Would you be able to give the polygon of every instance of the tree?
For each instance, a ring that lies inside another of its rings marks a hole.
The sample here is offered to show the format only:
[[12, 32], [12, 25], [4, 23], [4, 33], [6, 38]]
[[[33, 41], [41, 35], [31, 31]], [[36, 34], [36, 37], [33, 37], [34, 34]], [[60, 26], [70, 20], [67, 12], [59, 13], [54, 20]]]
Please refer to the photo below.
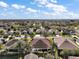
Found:
[[4, 34], [4, 30], [1, 29], [0, 31], [0, 35], [3, 35]]
[[18, 47], [19, 57], [23, 59], [23, 52], [24, 50], [23, 45], [21, 41], [20, 41], [16, 44], [18, 44], [17, 49]]
[[0, 50], [4, 48], [5, 46], [2, 44], [0, 44]]
[[55, 42], [54, 41], [53, 37], [52, 39], [53, 41], [51, 51], [54, 56], [54, 59], [58, 59], [58, 48]]

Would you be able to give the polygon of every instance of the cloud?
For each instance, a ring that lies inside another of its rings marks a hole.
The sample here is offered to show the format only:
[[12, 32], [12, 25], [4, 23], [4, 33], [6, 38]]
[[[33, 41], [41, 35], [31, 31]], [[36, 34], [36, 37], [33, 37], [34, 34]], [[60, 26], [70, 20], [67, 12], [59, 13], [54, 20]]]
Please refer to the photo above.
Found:
[[45, 18], [46, 16], [51, 18], [54, 19], [78, 19], [79, 18], [78, 14], [79, 16], [79, 14], [73, 12], [69, 12], [69, 11], [65, 13], [58, 14], [54, 12], [44, 12], [43, 15]]
[[54, 12], [53, 12], [43, 12], [43, 15], [50, 16], [54, 16], [58, 14]]
[[71, 19], [72, 17], [72, 19], [75, 18], [73, 19], [79, 18], [79, 14], [77, 13], [72, 12], [68, 12], [68, 16], [69, 14]]
[[[51, 10], [51, 12], [43, 12], [43, 16], [44, 15], [48, 16], [46, 17], [50, 16], [52, 18], [56, 18], [54, 17], [58, 18], [62, 18], [60, 19], [64, 18], [68, 18], [72, 19], [75, 18], [79, 18], [79, 15], [78, 17], [79, 14], [74, 13], [74, 12], [69, 11], [68, 8], [63, 5], [57, 4], [59, 2], [56, 0], [51, 0], [51, 2], [48, 0], [36, 0], [34, 1], [38, 4], [37, 5], [42, 7], [43, 9], [43, 7], [47, 9]], [[52, 4], [52, 2], [53, 2], [53, 3]]]
[[45, 5], [49, 3], [49, 2], [53, 3], [57, 3], [59, 1], [55, 0], [35, 0], [35, 2], [41, 4], [41, 5]]
[[[2, 10], [2, 12], [0, 12], [1, 17], [0, 17], [1, 19], [2, 17], [5, 18], [30, 18], [34, 19], [32, 18], [45, 19], [78, 19], [79, 18], [78, 14], [79, 16], [79, 14], [74, 12], [70, 10], [65, 6], [60, 4], [59, 5], [57, 0], [34, 0], [34, 3], [32, 0], [31, 4], [36, 8], [39, 8], [37, 9], [31, 8], [30, 6], [26, 7], [26, 5], [16, 4], [18, 3], [14, 4], [11, 4], [11, 7], [10, 5], [6, 3], [1, 1], [0, 3], [0, 7], [4, 7], [6, 9]], [[6, 8], [9, 6], [11, 8]], [[18, 9], [18, 12], [15, 10]], [[13, 9], [14, 8], [16, 9]]]
[[43, 9], [43, 7], [49, 10], [51, 10], [51, 12], [42, 12], [43, 17], [44, 16], [48, 16], [46, 17], [50, 18], [48, 17], [58, 19], [58, 18], [61, 19], [65, 19], [63, 18], [68, 19], [69, 18], [70, 19], [74, 19], [79, 18], [78, 14], [79, 16], [79, 14], [73, 12], [69, 10], [68, 9], [68, 8], [63, 5], [57, 4], [59, 2], [56, 0], [56, 3], [51, 3], [55, 0], [51, 0], [53, 1], [51, 2], [48, 0], [35, 0], [36, 3], [37, 1], [37, 5], [42, 7]]
[[36, 13], [38, 11], [36, 10], [31, 8], [27, 8], [26, 11], [32, 13]]
[[0, 7], [1, 7], [5, 8], [9, 6], [7, 3], [0, 1]]
[[46, 5], [47, 2], [48, 4], [48, 0], [35, 0], [36, 3], [38, 3], [42, 5]]
[[7, 14], [5, 13], [1, 13], [0, 15], [3, 16], [7, 16]]
[[[39, 3], [37, 5], [40, 7], [45, 7], [57, 13], [60, 13], [67, 12], [67, 8], [66, 7], [62, 5], [56, 4], [58, 1], [56, 0], [51, 0], [51, 2], [48, 0], [35, 0], [35, 2]], [[53, 3], [52, 4], [52, 2], [53, 2]]]
[[57, 3], [57, 0], [51, 0], [52, 3]]
[[63, 5], [59, 5], [51, 3], [49, 3], [45, 6], [48, 8], [55, 11], [56, 12], [62, 13], [63, 12], [67, 12], [66, 6], [65, 8]]
[[24, 9], [25, 7], [25, 5], [24, 5], [12, 4], [12, 7], [16, 9]]

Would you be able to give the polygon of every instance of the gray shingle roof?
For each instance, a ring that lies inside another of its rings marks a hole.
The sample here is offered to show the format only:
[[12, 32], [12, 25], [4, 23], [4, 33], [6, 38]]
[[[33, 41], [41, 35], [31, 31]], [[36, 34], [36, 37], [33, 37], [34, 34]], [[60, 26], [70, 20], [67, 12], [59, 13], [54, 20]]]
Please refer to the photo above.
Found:
[[38, 36], [34, 37], [34, 38], [32, 42], [32, 47], [36, 47], [34, 46], [39, 47], [40, 45], [41, 48], [45, 48], [45, 47], [49, 48], [50, 47], [50, 43], [48, 39], [42, 36]]

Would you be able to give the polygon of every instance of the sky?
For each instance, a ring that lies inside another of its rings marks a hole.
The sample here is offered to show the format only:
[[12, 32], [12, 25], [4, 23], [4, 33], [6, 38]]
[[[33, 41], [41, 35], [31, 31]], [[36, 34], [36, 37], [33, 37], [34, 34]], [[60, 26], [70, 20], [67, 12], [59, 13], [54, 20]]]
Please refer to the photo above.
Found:
[[79, 0], [0, 0], [0, 19], [79, 19]]

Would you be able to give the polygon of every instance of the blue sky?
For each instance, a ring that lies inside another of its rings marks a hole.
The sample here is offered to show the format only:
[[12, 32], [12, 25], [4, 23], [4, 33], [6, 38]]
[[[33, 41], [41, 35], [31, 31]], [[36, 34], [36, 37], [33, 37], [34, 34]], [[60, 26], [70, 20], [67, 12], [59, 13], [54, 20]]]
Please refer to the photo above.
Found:
[[0, 19], [79, 19], [79, 6], [78, 8], [79, 4], [79, 0], [0, 0]]

